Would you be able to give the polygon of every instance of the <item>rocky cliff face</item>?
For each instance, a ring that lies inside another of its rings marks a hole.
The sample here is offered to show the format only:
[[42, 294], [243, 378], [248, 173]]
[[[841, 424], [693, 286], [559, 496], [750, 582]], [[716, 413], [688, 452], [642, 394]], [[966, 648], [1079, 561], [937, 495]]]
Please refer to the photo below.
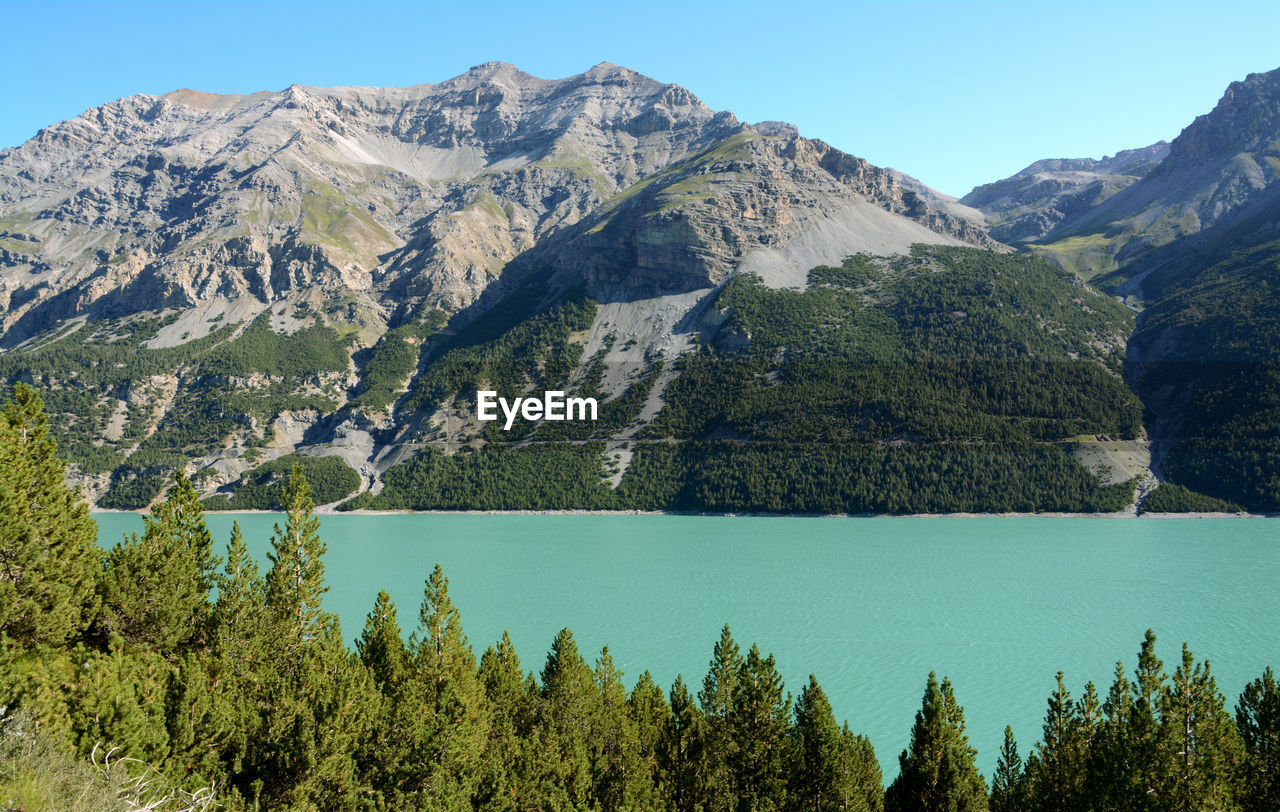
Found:
[[1010, 244], [1032, 242], [1045, 236], [1065, 220], [1079, 216], [1108, 199], [1148, 173], [1168, 155], [1169, 144], [1162, 141], [1144, 148], [1124, 151], [1101, 159], [1048, 159], [1037, 161], [1009, 178], [977, 187], [959, 201], [986, 214], [992, 237]]
[[[540, 246], [548, 236], [593, 217], [597, 222], [666, 190], [659, 217], [631, 223], [606, 275], [635, 288], [697, 287], [724, 277], [750, 249], [784, 243], [797, 225], [848, 200], [865, 202], [932, 230], [928, 239], [991, 243], [979, 225], [894, 182], [891, 175], [773, 123], [747, 128], [730, 113], [711, 111], [688, 91], [606, 63], [563, 81], [538, 79], [502, 63], [489, 63], [445, 83], [394, 89], [302, 87], [235, 97], [187, 91], [122, 99], [43, 130], [28, 143], [0, 154], [0, 332], [9, 346], [72, 315], [117, 316], [139, 311], [248, 299], [261, 309], [320, 291], [334, 316], [377, 330], [425, 308], [461, 309], [469, 305], [517, 258]], [[748, 161], [716, 173], [716, 185], [735, 175], [723, 208], [707, 197], [668, 188], [717, 167], [713, 159], [744, 143]]]
[[[238, 96], [187, 91], [122, 99], [43, 130], [28, 143], [0, 153], [0, 380], [33, 379], [49, 392], [57, 430], [91, 496], [104, 506], [142, 506], [183, 466], [208, 490], [226, 484], [261, 461], [299, 450], [343, 457], [373, 489], [387, 466], [416, 449], [442, 404], [406, 395], [466, 325], [500, 323], [499, 332], [581, 290], [600, 304], [594, 322], [574, 327], [582, 359], [604, 358], [603, 389], [616, 395], [655, 359], [670, 359], [693, 348], [709, 292], [735, 274], [757, 273], [773, 286], [804, 287], [808, 269], [858, 253], [899, 254], [915, 243], [970, 244], [1004, 250], [982, 227], [982, 215], [897, 172], [878, 168], [775, 121], [749, 125], [707, 107], [688, 91], [606, 63], [566, 80], [540, 80], [503, 63], [489, 63], [441, 84], [401, 88], [303, 88]], [[668, 367], [640, 413], [651, 417], [675, 371]]]
[[[1112, 173], [1084, 185], [1065, 199], [1068, 211], [1055, 202], [1056, 214], [1045, 219], [1050, 209], [1034, 210], [1039, 187], [1033, 181], [1029, 192], [1021, 188], [1035, 179], [1037, 163], [1013, 178], [973, 190], [964, 200], [987, 213], [995, 237], [1031, 240], [1039, 250], [1088, 277], [1106, 277], [1109, 285], [1171, 271], [1186, 273], [1182, 259], [1191, 250], [1205, 259], [1223, 253], [1244, 238], [1250, 244], [1274, 238], [1278, 228], [1274, 217], [1277, 183], [1280, 178], [1280, 73], [1279, 69], [1232, 83], [1214, 109], [1191, 123], [1167, 148], [1167, 155], [1138, 179], [1121, 180], [1159, 156], [1158, 145], [1137, 151], [1137, 162], [1108, 170]], [[1017, 213], [1020, 205], [1031, 205], [1029, 217]], [[1080, 171], [1077, 166], [1050, 167], [1054, 170]], [[1055, 218], [1050, 231], [1035, 235]]]

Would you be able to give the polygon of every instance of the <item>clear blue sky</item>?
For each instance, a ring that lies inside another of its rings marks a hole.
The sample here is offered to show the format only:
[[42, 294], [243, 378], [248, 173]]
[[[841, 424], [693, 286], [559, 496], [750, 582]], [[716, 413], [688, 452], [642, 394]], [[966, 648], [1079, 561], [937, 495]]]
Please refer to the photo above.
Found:
[[1231, 80], [1280, 67], [1280, 1], [1071, 3], [1009, 2], [647, 2], [643, 3], [489, 2], [223, 2], [194, 9], [183, 3], [34, 3], [0, 0], [6, 38], [0, 54], [0, 148], [20, 144], [42, 127], [118, 97], [188, 87], [215, 92], [247, 92], [298, 84], [398, 86], [446, 80], [481, 62], [500, 59], [547, 79], [573, 75], [603, 60], [625, 65], [657, 79], [682, 84], [713, 108], [731, 110], [744, 120], [780, 119], [878, 165], [896, 167], [947, 193], [961, 195], [974, 185], [1007, 176], [1040, 157], [1095, 157], [1173, 137], [1197, 115], [1210, 110]]

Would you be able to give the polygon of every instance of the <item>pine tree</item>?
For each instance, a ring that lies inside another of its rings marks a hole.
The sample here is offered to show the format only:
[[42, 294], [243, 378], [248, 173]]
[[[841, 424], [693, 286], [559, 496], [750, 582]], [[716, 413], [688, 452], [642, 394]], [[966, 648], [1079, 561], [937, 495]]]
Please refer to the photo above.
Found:
[[198, 494], [184, 473], [179, 471], [176, 476], [175, 483], [164, 500], [153, 506], [149, 516], [144, 517], [144, 534], [153, 529], [174, 539], [186, 552], [193, 562], [196, 575], [196, 587], [202, 599], [207, 602], [216, 583], [218, 569], [221, 563], [213, 551], [212, 537], [205, 522], [203, 509]]
[[257, 563], [249, 554], [238, 522], [234, 522], [225, 565], [216, 582], [218, 593], [213, 609], [213, 632], [211, 641], [214, 652], [233, 675], [242, 680], [250, 680], [266, 658], [265, 627], [265, 582], [259, 571]]
[[726, 623], [714, 648], [708, 671], [698, 696], [705, 723], [706, 742], [704, 752], [707, 759], [701, 802], [712, 812], [733, 809], [736, 803], [736, 788], [729, 764], [738, 743], [733, 737], [728, 722], [742, 662], [740, 651]]
[[360, 745], [357, 762], [362, 782], [369, 787], [370, 793], [382, 803], [402, 789], [399, 781], [401, 762], [407, 756], [404, 746], [405, 734], [401, 727], [402, 715], [399, 711], [401, 689], [408, 678], [409, 657], [396, 616], [396, 609], [387, 592], [380, 591], [360, 637], [356, 641], [357, 656], [368, 670], [379, 693], [377, 707], [371, 721], [370, 735]]
[[240, 741], [245, 734], [244, 721], [238, 713], [239, 706], [235, 682], [221, 681], [217, 672], [218, 664], [213, 658], [187, 652], [169, 673], [164, 706], [169, 748], [167, 773], [181, 784], [195, 788], [212, 785], [225, 786], [228, 782], [228, 768], [243, 751]]
[[405, 680], [409, 665], [409, 657], [396, 616], [396, 608], [387, 592], [383, 589], [378, 594], [373, 608], [367, 617], [363, 632], [355, 644], [357, 653], [363, 663], [371, 671], [380, 690], [388, 694], [393, 694], [398, 686]]
[[67, 702], [71, 725], [72, 742], [81, 756], [89, 755], [95, 746], [120, 747], [120, 755], [138, 759], [153, 764], [162, 764], [169, 755], [169, 740], [165, 712], [165, 694], [171, 667], [156, 653], [144, 651], [127, 651], [118, 646], [107, 653], [78, 651], [76, 659], [80, 660]]
[[1262, 675], [1244, 688], [1235, 709], [1236, 726], [1244, 748], [1244, 761], [1242, 795], [1242, 807], [1249, 812], [1280, 809], [1280, 689], [1272, 669], [1268, 666]]
[[260, 801], [270, 808], [297, 806], [341, 809], [353, 806], [361, 790], [357, 777], [356, 755], [379, 709], [379, 696], [369, 671], [344, 647], [337, 618], [321, 609], [321, 597], [326, 591], [322, 557], [325, 551], [308, 486], [300, 467], [295, 466], [283, 489], [286, 518], [285, 528], [276, 525], [272, 538], [271, 567], [265, 578], [265, 639], [273, 647], [261, 671], [260, 735], [250, 742], [244, 759], [247, 773], [256, 774], [262, 782]]
[[754, 643], [738, 670], [728, 722], [729, 735], [736, 744], [728, 759], [734, 778], [736, 805], [738, 809], [767, 810], [782, 808], [785, 800], [788, 731], [790, 724], [790, 695], [784, 695], [784, 686], [772, 655], [764, 658]]
[[956, 701], [949, 681], [945, 680], [939, 685], [935, 674], [931, 672], [926, 685], [921, 710], [917, 712], [909, 747], [899, 756], [900, 772], [885, 794], [885, 808], [891, 812], [964, 812], [987, 809], [987, 796], [985, 784], [974, 763], [976, 752], [969, 745], [964, 730], [963, 711]]
[[989, 806], [991, 812], [1022, 812], [1026, 807], [1024, 784], [1023, 762], [1018, 752], [1013, 732], [1011, 726], [1006, 726], [1001, 750], [992, 782], [992, 788]]
[[519, 808], [520, 799], [537, 793], [528, 793], [523, 784], [522, 764], [533, 719], [524, 674], [508, 633], [504, 632], [498, 645], [488, 647], [481, 658], [480, 677], [490, 709], [490, 733], [473, 803], [477, 809], [511, 810]]
[[1085, 690], [1077, 704], [1075, 714], [1076, 723], [1077, 765], [1079, 771], [1080, 797], [1079, 804], [1086, 808], [1098, 808], [1102, 801], [1102, 792], [1093, 782], [1095, 766], [1095, 753], [1103, 746], [1105, 739], [1105, 719], [1103, 706], [1099, 699], [1096, 687], [1091, 680], [1086, 685]]
[[1171, 762], [1172, 781], [1161, 788], [1168, 808], [1183, 810], [1219, 810], [1236, 808], [1236, 774], [1242, 757], [1242, 744], [1225, 706], [1225, 700], [1218, 690], [1208, 662], [1197, 663], [1184, 642], [1180, 663], [1162, 699], [1161, 711], [1162, 741], [1167, 750], [1163, 757]]
[[65, 464], [56, 456], [57, 446], [49, 431], [43, 404], [35, 389], [19, 382], [0, 411], [0, 635], [27, 645], [46, 644], [60, 647], [85, 630], [96, 613], [98, 599], [94, 584], [101, 556], [95, 544], [98, 531], [78, 490], [69, 489], [64, 482]]
[[155, 503], [149, 516], [144, 517], [143, 536], [131, 535], [107, 554], [107, 565], [100, 580], [103, 607], [100, 632], [105, 636], [117, 635], [130, 647], [151, 649], [171, 659], [180, 659], [184, 652], [207, 645], [211, 620], [210, 593], [215, 584], [218, 561], [212, 553], [212, 542], [197, 495], [186, 478], [180, 475], [165, 500]]
[[1089, 753], [1088, 794], [1098, 809], [1125, 809], [1132, 772], [1132, 755], [1129, 749], [1129, 722], [1133, 705], [1132, 688], [1122, 661], [1117, 661], [1112, 685], [1102, 707], [1103, 719], [1095, 737], [1096, 744]]
[[868, 736], [852, 733], [846, 721], [841, 730], [841, 755], [839, 780], [837, 786], [839, 801], [837, 808], [849, 812], [882, 812], [884, 805], [883, 775], [873, 748]]
[[1087, 774], [1085, 739], [1080, 718], [1063, 681], [1063, 674], [1060, 670], [1056, 677], [1057, 685], [1049, 700], [1043, 731], [1043, 739], [1037, 746], [1037, 756], [1032, 769], [1027, 770], [1027, 788], [1030, 807], [1034, 809], [1066, 811], [1080, 808]]
[[412, 736], [420, 748], [412, 754], [425, 770], [411, 781], [409, 789], [446, 806], [468, 804], [478, 779], [488, 731], [488, 707], [472, 650], [462, 629], [460, 615], [449, 596], [447, 581], [438, 563], [426, 580], [420, 614], [420, 625], [411, 642], [413, 653], [411, 689], [422, 696], [425, 716], [417, 721], [420, 731]]
[[811, 674], [808, 682], [795, 703], [794, 753], [788, 797], [792, 808], [821, 812], [842, 807], [839, 789], [842, 748], [841, 729], [837, 726], [830, 704], [815, 676]]
[[1172, 764], [1165, 756], [1159, 714], [1166, 688], [1167, 676], [1163, 669], [1163, 664], [1154, 651], [1156, 637], [1152, 630], [1147, 629], [1141, 646], [1132, 689], [1132, 703], [1130, 707], [1126, 744], [1131, 767], [1123, 800], [1133, 809], [1159, 809], [1161, 792], [1168, 786]]
[[[253, 558], [249, 555], [239, 524], [234, 522], [225, 564], [217, 579], [217, 598], [213, 608], [210, 640], [212, 651], [212, 685], [225, 699], [231, 721], [222, 739], [203, 735], [198, 738], [217, 741], [222, 763], [234, 774], [239, 774], [251, 742], [260, 739], [262, 725], [261, 706], [270, 701], [263, 686], [272, 650], [266, 637], [265, 618], [265, 583]], [[243, 779], [233, 784], [239, 792], [252, 794], [251, 788]]]
[[541, 675], [542, 725], [549, 736], [556, 767], [556, 784], [563, 789], [567, 802], [576, 807], [589, 805], [593, 789], [590, 756], [590, 743], [593, 725], [600, 703], [594, 675], [579, 653], [572, 634], [567, 628], [561, 630], [554, 639]]
[[652, 807], [662, 795], [664, 782], [658, 767], [658, 753], [661, 739], [665, 725], [671, 714], [665, 695], [650, 673], [646, 671], [638, 677], [627, 701], [629, 715], [635, 726], [637, 739], [637, 762], [639, 774], [637, 781], [644, 788], [642, 804]]
[[589, 743], [593, 785], [592, 804], [603, 810], [631, 809], [647, 804], [652, 793], [652, 776], [641, 768], [638, 757], [640, 747], [637, 727], [630, 713], [622, 676], [605, 645], [595, 667], [595, 685], [600, 701], [592, 725]]
[[664, 727], [659, 747], [659, 772], [663, 777], [664, 797], [668, 806], [680, 812], [692, 811], [703, 796], [706, 770], [706, 730], [705, 719], [682, 677], [678, 675], [669, 693], [670, 714]]
[[321, 600], [325, 591], [323, 557], [327, 549], [319, 534], [319, 521], [315, 516], [310, 487], [300, 466], [295, 464], [283, 486], [281, 500], [285, 507], [286, 522], [283, 528], [276, 523], [271, 541], [272, 549], [268, 556], [271, 566], [266, 577], [266, 602], [275, 638], [289, 652], [295, 652], [306, 645], [324, 638], [331, 630], [326, 626], [333, 620], [321, 611]]

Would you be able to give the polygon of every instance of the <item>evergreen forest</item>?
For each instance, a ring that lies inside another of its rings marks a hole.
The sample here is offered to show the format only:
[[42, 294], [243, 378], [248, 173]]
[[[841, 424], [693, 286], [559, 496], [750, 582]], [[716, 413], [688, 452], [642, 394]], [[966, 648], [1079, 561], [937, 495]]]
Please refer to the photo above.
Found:
[[195, 488], [181, 474], [144, 520], [144, 530], [104, 552], [83, 499], [70, 487], [39, 393], [19, 383], [0, 415], [0, 808], [27, 810], [205, 809], [340, 810], [412, 809], [943, 810], [1263, 810], [1280, 809], [1280, 690], [1269, 668], [1229, 706], [1210, 670], [1185, 647], [1172, 672], [1154, 655], [1155, 635], [1147, 632], [1132, 671], [1120, 662], [1105, 695], [1091, 683], [1073, 697], [1060, 673], [1038, 739], [1022, 750], [1009, 729], [994, 774], [980, 775], [965, 728], [962, 687], [928, 673], [908, 745], [892, 766], [879, 764], [868, 740], [836, 717], [816, 677], [789, 692], [771, 656], [735, 640], [727, 624], [720, 632], [701, 681], [660, 686], [645, 672], [626, 685], [608, 650], [581, 652], [568, 628], [555, 635], [543, 664], [523, 665], [506, 635], [476, 655], [439, 566], [424, 575], [423, 600], [406, 618], [384, 592], [372, 598], [367, 620], [350, 647], [334, 615], [323, 610], [325, 544], [305, 471], [300, 464], [272, 483], [283, 511], [264, 572], [249, 555], [238, 526], [224, 546], [211, 538]]

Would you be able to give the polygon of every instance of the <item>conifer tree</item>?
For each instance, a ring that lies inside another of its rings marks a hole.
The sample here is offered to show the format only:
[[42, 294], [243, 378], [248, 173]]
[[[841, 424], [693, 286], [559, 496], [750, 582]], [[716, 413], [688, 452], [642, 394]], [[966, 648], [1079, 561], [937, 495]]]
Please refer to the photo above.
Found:
[[101, 627], [104, 635], [118, 635], [127, 645], [154, 650], [171, 659], [180, 659], [185, 651], [207, 645], [211, 618], [210, 594], [217, 578], [218, 559], [212, 554], [212, 542], [196, 492], [181, 473], [165, 499], [155, 504], [145, 519], [143, 536], [132, 535], [114, 548], [107, 556], [107, 565], [100, 580], [103, 607]]
[[793, 808], [819, 812], [841, 808], [839, 785], [841, 774], [842, 737], [827, 697], [812, 673], [808, 682], [795, 703], [794, 754], [788, 798]]
[[849, 812], [882, 812], [884, 805], [883, 775], [871, 743], [867, 736], [853, 733], [846, 722], [841, 728], [841, 750], [840, 777], [837, 786], [840, 801], [837, 808]]
[[355, 644], [357, 654], [365, 666], [369, 668], [380, 690], [393, 695], [396, 689], [404, 680], [409, 667], [409, 655], [396, 616], [396, 608], [387, 592], [383, 589], [378, 594], [373, 608], [367, 617], [364, 629]]
[[1080, 796], [1080, 806], [1094, 809], [1100, 805], [1102, 797], [1101, 789], [1093, 783], [1096, 751], [1103, 746], [1105, 735], [1103, 706], [1099, 699], [1096, 687], [1092, 681], [1086, 683], [1085, 691], [1077, 703], [1075, 714], [1075, 736], [1077, 748], [1076, 768], [1079, 772]]
[[1179, 664], [1162, 699], [1161, 713], [1162, 741], [1167, 749], [1164, 756], [1170, 760], [1173, 781], [1161, 788], [1168, 808], [1184, 810], [1219, 810], [1236, 808], [1236, 777], [1241, 759], [1242, 744], [1225, 706], [1225, 700], [1218, 690], [1208, 662], [1197, 663], [1184, 642]]
[[160, 765], [169, 756], [169, 739], [164, 710], [166, 689], [171, 668], [157, 653], [146, 651], [128, 651], [120, 646], [106, 653], [78, 651], [76, 658], [79, 662], [67, 702], [71, 726], [72, 743], [82, 757], [90, 754], [95, 746], [104, 744], [121, 749], [121, 755]]
[[782, 808], [785, 800], [788, 731], [790, 724], [790, 695], [784, 695], [784, 687], [773, 656], [763, 657], [754, 643], [739, 668], [728, 720], [729, 735], [736, 744], [728, 760], [735, 780], [736, 806], [741, 809], [766, 810]]
[[144, 517], [144, 533], [154, 530], [173, 539], [191, 557], [196, 574], [196, 586], [202, 600], [207, 602], [216, 583], [218, 569], [221, 563], [213, 551], [212, 537], [205, 522], [203, 509], [198, 494], [184, 473], [179, 471], [176, 476], [175, 483], [164, 500], [153, 506], [149, 516]]
[[617, 668], [606, 645], [597, 661], [594, 677], [600, 704], [592, 722], [589, 744], [593, 783], [592, 804], [603, 810], [631, 809], [648, 805], [651, 800], [652, 775], [642, 767], [638, 757], [640, 747], [638, 729], [630, 711], [621, 673]]
[[899, 757], [900, 771], [885, 795], [885, 808], [891, 812], [962, 812], [987, 809], [987, 794], [985, 784], [974, 763], [976, 752], [970, 747], [964, 731], [963, 711], [956, 701], [949, 681], [945, 680], [939, 685], [935, 674], [931, 672], [926, 685], [921, 710], [917, 712], [909, 747]]
[[1132, 710], [1132, 688], [1122, 661], [1117, 661], [1112, 685], [1102, 707], [1103, 719], [1095, 737], [1096, 745], [1090, 750], [1088, 779], [1089, 795], [1099, 809], [1122, 809], [1129, 791], [1132, 768], [1132, 758], [1129, 748], [1129, 722]]
[[678, 675], [669, 693], [670, 715], [664, 727], [659, 747], [659, 769], [664, 778], [664, 798], [670, 807], [681, 812], [694, 809], [704, 794], [706, 763], [706, 728], [704, 716], [682, 677]]
[[1063, 673], [1058, 671], [1056, 687], [1049, 700], [1043, 730], [1043, 738], [1037, 746], [1037, 757], [1032, 768], [1027, 771], [1028, 802], [1033, 809], [1065, 811], [1080, 808], [1087, 774], [1085, 741], [1080, 718], [1063, 681]]
[[427, 772], [416, 777], [411, 788], [443, 805], [468, 804], [478, 778], [488, 732], [488, 707], [472, 650], [462, 629], [460, 614], [449, 597], [448, 582], [437, 563], [424, 586], [424, 599], [420, 609], [420, 626], [413, 638], [412, 688], [423, 698], [424, 717], [417, 721], [421, 733], [414, 736], [421, 748], [413, 753]]
[[1006, 726], [1001, 750], [993, 778], [989, 807], [992, 812], [1022, 812], [1026, 807], [1024, 787], [1023, 763], [1018, 751], [1016, 742], [1011, 726]]
[[242, 738], [246, 733], [245, 719], [240, 715], [238, 687], [234, 681], [219, 679], [216, 661], [202, 654], [187, 652], [169, 672], [164, 707], [169, 750], [167, 773], [181, 784], [195, 788], [212, 785], [223, 786], [227, 784], [227, 769], [243, 751]]
[[593, 789], [590, 755], [590, 741], [593, 725], [600, 703], [593, 672], [582, 659], [571, 632], [566, 627], [556, 635], [541, 674], [542, 724], [546, 729], [556, 758], [556, 782], [563, 790], [567, 802], [577, 807], [589, 805]]
[[238, 522], [233, 522], [232, 536], [228, 544], [226, 562], [216, 581], [218, 593], [213, 608], [213, 632], [211, 642], [215, 653], [238, 678], [248, 678], [254, 673], [265, 657], [264, 629], [265, 613], [265, 582], [259, 571], [257, 563], [249, 554]]
[[1242, 807], [1249, 812], [1280, 809], [1280, 689], [1272, 669], [1268, 666], [1262, 675], [1244, 688], [1235, 709], [1236, 726], [1243, 744], [1244, 752]]
[[519, 808], [520, 800], [530, 794], [523, 785], [523, 763], [532, 721], [532, 711], [521, 665], [508, 633], [504, 631], [498, 646], [487, 648], [481, 658], [480, 677], [491, 713], [490, 732], [474, 799], [474, 807], [482, 809], [511, 810]]
[[78, 490], [67, 488], [64, 479], [66, 464], [56, 456], [57, 444], [50, 435], [42, 401], [34, 388], [18, 383], [0, 411], [0, 634], [25, 645], [43, 644], [61, 646], [86, 629], [95, 614], [98, 599], [94, 584], [101, 556], [95, 544], [98, 531]]
[[647, 796], [644, 803], [651, 806], [662, 796], [664, 780], [658, 768], [658, 753], [664, 728], [672, 713], [663, 692], [648, 670], [638, 677], [627, 701], [629, 714], [635, 726], [637, 739], [637, 763], [643, 776], [637, 780], [643, 786], [647, 786]]
[[[212, 610], [212, 631], [210, 638], [212, 657], [210, 681], [224, 698], [230, 720], [221, 736], [205, 734], [202, 738], [217, 741], [222, 762], [235, 772], [246, 756], [250, 743], [261, 736], [261, 705], [270, 700], [262, 686], [272, 652], [265, 630], [265, 583], [256, 562], [249, 554], [239, 524], [234, 522], [225, 563], [217, 579], [217, 598]], [[248, 791], [248, 787], [241, 782], [237, 789]], [[192, 686], [187, 690], [199, 690], [199, 686]]]
[[1141, 646], [1132, 689], [1132, 699], [1125, 745], [1130, 762], [1131, 771], [1123, 783], [1127, 785], [1124, 795], [1132, 809], [1159, 809], [1161, 793], [1171, 779], [1171, 765], [1161, 741], [1163, 731], [1160, 724], [1159, 713], [1166, 688], [1167, 676], [1163, 669], [1163, 664], [1154, 651], [1156, 637], [1152, 629], [1147, 629]]
[[400, 695], [409, 673], [409, 657], [396, 616], [396, 608], [385, 590], [379, 592], [361, 635], [355, 642], [357, 656], [369, 672], [378, 691], [377, 706], [372, 718], [369, 736], [360, 745], [357, 762], [363, 782], [368, 786], [372, 795], [382, 803], [387, 803], [388, 797], [395, 798], [403, 788], [399, 781], [402, 761], [407, 755], [405, 746], [406, 732], [401, 729], [403, 714], [399, 713]]
[[307, 644], [320, 640], [331, 631], [325, 624], [333, 619], [322, 614], [321, 601], [325, 591], [323, 557], [327, 549], [319, 534], [320, 522], [315, 516], [310, 487], [300, 465], [295, 465], [283, 485], [281, 501], [285, 508], [286, 520], [284, 527], [275, 525], [268, 556], [271, 566], [266, 577], [266, 603], [273, 628], [273, 636], [289, 651], [296, 651]]
[[733, 738], [728, 721], [742, 661], [739, 647], [733, 639], [727, 623], [714, 647], [708, 671], [698, 696], [705, 724], [706, 742], [704, 752], [707, 757], [702, 802], [712, 812], [734, 808], [736, 795], [734, 777], [729, 765], [738, 743]]
[[357, 776], [356, 755], [378, 710], [377, 691], [369, 671], [344, 647], [336, 617], [321, 610], [321, 598], [326, 590], [322, 557], [326, 549], [302, 468], [295, 466], [283, 489], [286, 518], [284, 529], [277, 524], [272, 538], [271, 567], [265, 578], [266, 639], [273, 648], [261, 672], [261, 735], [251, 742], [245, 757], [247, 772], [259, 775], [261, 803], [269, 808], [297, 806], [341, 809], [353, 806], [361, 791]]

